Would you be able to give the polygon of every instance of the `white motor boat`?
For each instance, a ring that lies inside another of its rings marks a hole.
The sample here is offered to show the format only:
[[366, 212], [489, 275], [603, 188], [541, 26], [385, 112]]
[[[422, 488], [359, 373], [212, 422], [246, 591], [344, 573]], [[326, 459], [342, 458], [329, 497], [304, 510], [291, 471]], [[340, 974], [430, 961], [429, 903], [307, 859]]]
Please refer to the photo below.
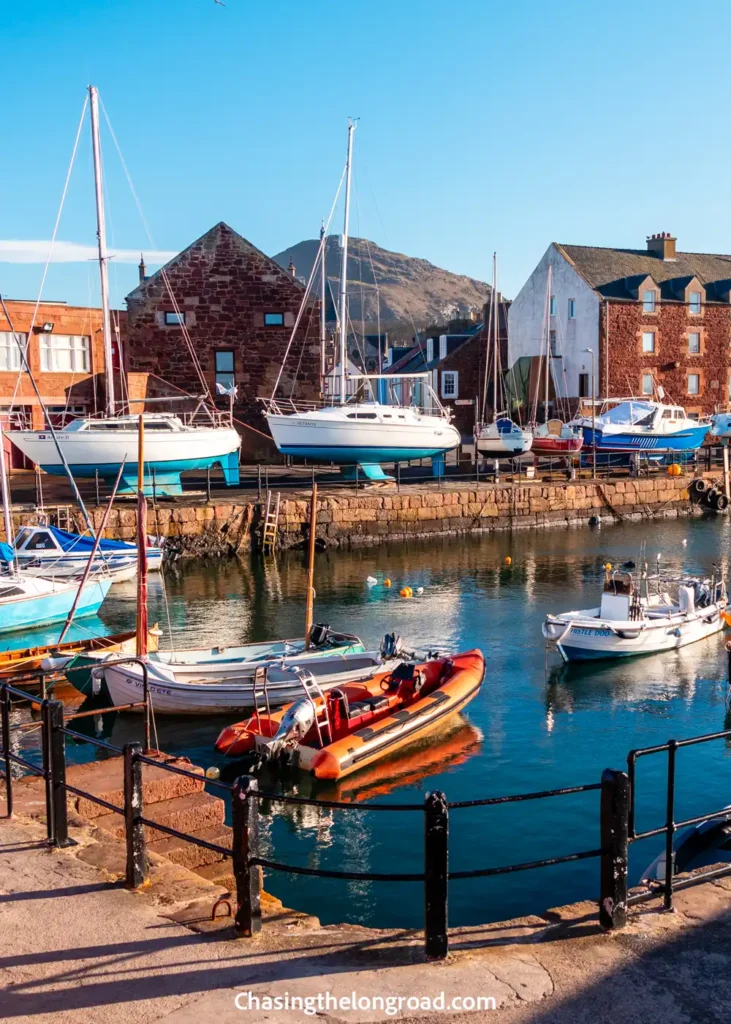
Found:
[[[50, 525], [22, 526], [14, 541], [15, 555], [17, 563], [26, 575], [60, 578], [79, 576], [84, 573], [94, 548], [95, 541], [92, 536], [75, 534]], [[135, 544], [101, 538], [92, 565], [91, 572], [108, 571], [115, 583], [133, 578], [137, 571], [137, 550]], [[163, 555], [162, 548], [157, 544], [151, 544], [149, 537], [146, 551], [148, 571], [161, 570]]]
[[726, 440], [731, 438], [731, 412], [714, 414], [711, 418], [711, 433], [718, 438]]
[[[542, 629], [548, 648], [557, 650], [565, 662], [604, 658], [624, 657], [674, 650], [719, 632], [723, 628], [727, 597], [724, 580], [714, 577], [707, 579], [659, 574], [649, 577], [643, 572], [644, 597], [636, 586], [631, 573], [623, 571], [607, 572], [599, 607], [546, 616]], [[651, 594], [648, 589], [652, 583], [655, 592]]]
[[711, 421], [690, 418], [682, 407], [650, 399], [627, 399], [617, 403], [594, 419], [583, 417], [581, 421], [585, 448], [595, 447], [597, 452], [624, 453], [640, 452], [644, 454], [691, 453], [700, 448], [711, 428]]
[[533, 442], [533, 435], [531, 431], [520, 427], [507, 417], [499, 417], [495, 422], [478, 426], [475, 433], [475, 441], [477, 449], [482, 454], [497, 458], [513, 457], [526, 453], [531, 449]]

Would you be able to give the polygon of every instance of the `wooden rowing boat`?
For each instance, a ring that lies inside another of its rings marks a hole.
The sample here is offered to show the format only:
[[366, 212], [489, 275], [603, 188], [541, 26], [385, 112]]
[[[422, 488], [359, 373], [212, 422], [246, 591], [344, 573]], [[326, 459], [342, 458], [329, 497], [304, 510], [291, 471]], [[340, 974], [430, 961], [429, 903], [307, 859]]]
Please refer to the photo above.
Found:
[[[41, 670], [52, 671], [64, 671], [72, 659], [88, 654], [125, 654], [134, 655], [136, 648], [136, 632], [133, 630], [108, 636], [82, 638], [60, 644], [51, 644], [9, 651], [0, 651], [0, 678], [8, 678], [16, 674], [37, 672]], [[160, 632], [156, 624], [149, 632], [148, 644], [155, 649]]]

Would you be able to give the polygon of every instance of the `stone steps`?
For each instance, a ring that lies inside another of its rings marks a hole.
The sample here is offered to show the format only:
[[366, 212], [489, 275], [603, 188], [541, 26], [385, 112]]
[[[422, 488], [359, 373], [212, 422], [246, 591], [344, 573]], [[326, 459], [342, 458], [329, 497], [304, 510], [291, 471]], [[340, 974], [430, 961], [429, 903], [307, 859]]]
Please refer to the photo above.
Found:
[[[143, 804], [143, 815], [151, 820], [186, 833], [193, 833], [205, 828], [223, 825], [225, 818], [225, 806], [223, 801], [204, 792], [197, 792], [147, 805]], [[95, 824], [121, 839], [125, 834], [125, 825], [123, 816], [109, 812], [96, 817]], [[152, 843], [169, 837], [167, 833], [149, 826], [144, 826], [147, 842]]]
[[[200, 775], [200, 780], [182, 776], [159, 767], [143, 764], [142, 773], [143, 803], [149, 805], [164, 802], [174, 798], [204, 792], [203, 770], [192, 765], [185, 759], [170, 759], [168, 763]], [[67, 782], [76, 788], [87, 792], [121, 808], [123, 804], [123, 758], [115, 758], [67, 768]], [[88, 820], [94, 820], [112, 813], [90, 799], [69, 793], [69, 807]]]
[[[184, 866], [199, 873], [199, 869], [205, 866], [219, 864], [224, 858], [220, 853], [173, 836], [166, 836], [165, 838], [149, 843], [148, 848], [150, 852], [155, 852], [177, 864]], [[213, 843], [231, 850], [232, 831], [228, 826], [216, 824], [199, 830], [190, 834], [197, 838]]]

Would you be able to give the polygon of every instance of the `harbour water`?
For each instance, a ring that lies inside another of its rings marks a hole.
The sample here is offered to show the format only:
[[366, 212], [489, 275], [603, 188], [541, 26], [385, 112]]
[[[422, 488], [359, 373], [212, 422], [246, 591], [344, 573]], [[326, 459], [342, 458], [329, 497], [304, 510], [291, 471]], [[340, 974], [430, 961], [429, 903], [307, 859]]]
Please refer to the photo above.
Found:
[[[729, 521], [714, 518], [610, 525], [595, 529], [531, 532], [475, 538], [448, 538], [317, 555], [315, 620], [359, 634], [368, 646], [377, 646], [385, 632], [395, 631], [417, 649], [455, 650], [482, 647], [488, 660], [483, 689], [460, 722], [442, 736], [335, 785], [301, 780], [293, 790], [303, 795], [352, 800], [365, 809], [368, 801], [419, 803], [429, 789], [443, 789], [450, 800], [466, 800], [598, 782], [605, 767], [624, 768], [628, 750], [726, 728], [726, 655], [720, 634], [676, 653], [613, 663], [562, 667], [555, 654], [546, 659], [540, 626], [546, 612], [597, 605], [605, 562], [638, 561], [642, 541], [652, 562], [660, 552], [662, 567], [709, 572], [714, 563], [728, 570]], [[302, 634], [306, 572], [302, 553], [292, 552], [266, 564], [258, 560], [180, 563], [165, 573], [166, 602], [161, 580], [151, 576], [151, 616], [178, 647], [232, 644]], [[391, 813], [265, 806], [264, 856], [308, 867], [381, 872], [421, 871], [423, 855], [423, 817], [417, 813]], [[530, 861], [599, 846], [598, 792], [523, 803], [452, 811], [450, 823], [450, 869], [456, 871]], [[533, 913], [574, 900], [597, 897], [598, 859], [490, 878], [453, 882], [450, 891], [450, 924], [465, 925]], [[324, 922], [348, 921], [383, 926], [418, 927], [422, 920], [422, 889], [418, 883], [368, 883], [318, 879], [272, 872], [265, 885], [287, 905], [317, 914]], [[721, 741], [680, 751], [676, 813], [683, 817], [731, 803], [731, 746]], [[157, 723], [160, 749], [186, 755], [202, 766], [222, 763], [211, 746], [226, 719], [160, 719]], [[637, 786], [638, 829], [664, 823], [664, 754], [641, 761]], [[115, 585], [101, 615], [107, 631], [125, 630], [134, 624], [134, 583]], [[109, 715], [102, 734], [116, 744], [139, 738], [139, 718]], [[662, 846], [659, 837], [632, 846], [630, 878], [633, 884]], [[69, 759], [87, 760], [96, 755], [88, 745], [69, 748]], [[424, 593], [407, 601], [398, 596], [405, 584]], [[100, 720], [81, 720], [90, 732]]]

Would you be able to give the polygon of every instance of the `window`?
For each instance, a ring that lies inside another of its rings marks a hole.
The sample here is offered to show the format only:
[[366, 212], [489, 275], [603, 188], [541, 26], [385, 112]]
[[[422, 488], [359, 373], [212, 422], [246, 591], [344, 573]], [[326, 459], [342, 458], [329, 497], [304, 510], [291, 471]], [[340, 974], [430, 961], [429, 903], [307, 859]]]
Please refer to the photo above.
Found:
[[220, 350], [215, 352], [215, 384], [219, 384], [227, 390], [229, 390], [235, 385], [235, 373], [234, 350]]
[[427, 363], [433, 362], [434, 357], [434, 338], [427, 338], [426, 343], [426, 359]]
[[654, 313], [656, 309], [656, 294], [654, 290], [647, 290], [643, 292], [643, 312], [648, 313]]
[[27, 334], [14, 334], [11, 332], [0, 332], [0, 370], [19, 370], [21, 364], [20, 351], [18, 345], [18, 341], [24, 349], [27, 342]]
[[568, 300], [568, 318], [573, 320], [576, 316], [576, 301], [573, 297]]
[[696, 373], [688, 375], [688, 395], [698, 395], [700, 392], [700, 375]]
[[652, 373], [642, 374], [642, 395], [653, 395], [654, 391], [654, 378]]
[[553, 294], [550, 298], [550, 315], [553, 316], [556, 314], [556, 296]]
[[642, 351], [645, 353], [655, 353], [655, 331], [646, 331], [642, 333]]
[[164, 321], [165, 325], [185, 325], [185, 312], [164, 311]]
[[447, 352], [447, 335], [441, 335], [439, 338], [439, 359], [441, 360], [446, 358]]
[[700, 292], [690, 292], [689, 310], [691, 314], [700, 314], [702, 311], [702, 296]]
[[554, 330], [550, 330], [549, 335], [550, 354], [554, 358], [559, 358], [556, 331]]
[[41, 370], [48, 372], [89, 372], [90, 367], [89, 356], [89, 344], [90, 340], [88, 336], [71, 336], [40, 333]]
[[86, 413], [86, 407], [81, 405], [71, 405], [67, 406], [46, 406], [46, 423], [50, 423], [57, 428], [62, 428], [77, 418], [83, 417]]
[[589, 397], [589, 373], [580, 373], [578, 380], [579, 398], [585, 398]]
[[458, 396], [458, 371], [443, 371], [442, 375], [441, 394], [443, 399], [456, 399]]
[[699, 354], [701, 350], [700, 332], [691, 332], [688, 336], [688, 350], [690, 354]]
[[266, 326], [284, 326], [284, 313], [269, 312], [264, 314], [264, 321]]

